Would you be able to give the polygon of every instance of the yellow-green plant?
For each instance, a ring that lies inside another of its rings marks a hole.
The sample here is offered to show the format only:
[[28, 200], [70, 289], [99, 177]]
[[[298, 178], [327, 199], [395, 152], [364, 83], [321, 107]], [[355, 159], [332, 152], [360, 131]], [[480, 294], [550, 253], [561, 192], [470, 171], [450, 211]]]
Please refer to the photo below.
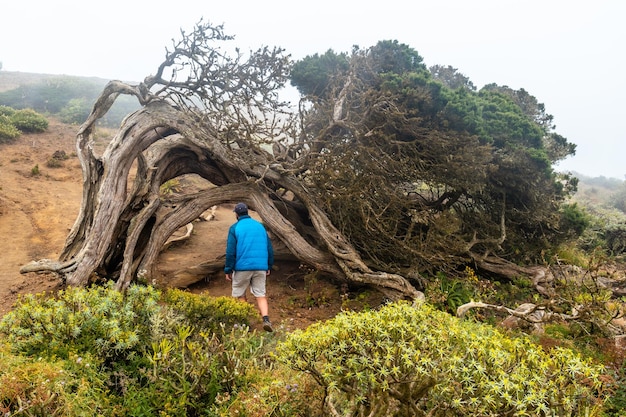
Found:
[[132, 286], [124, 293], [114, 290], [112, 284], [102, 287], [83, 288], [69, 287], [55, 295], [43, 293], [27, 295], [20, 297], [13, 310], [3, 317], [0, 323], [0, 333], [4, 334], [15, 351], [29, 355], [43, 355], [67, 358], [71, 352], [91, 352], [102, 357], [113, 359], [124, 356], [136, 349], [141, 349], [149, 342], [150, 332], [149, 328], [150, 317], [158, 308], [159, 292], [152, 287]]
[[165, 196], [170, 195], [176, 193], [180, 191], [180, 182], [178, 179], [174, 178], [174, 179], [169, 180], [162, 184], [159, 191], [161, 196]]
[[345, 312], [324, 323], [317, 323], [304, 330], [297, 330], [277, 346], [276, 354], [279, 361], [314, 377], [326, 393], [324, 405], [328, 413], [335, 415], [416, 416], [554, 415], [563, 416], [583, 416], [599, 415], [604, 399], [603, 368], [569, 350], [556, 348], [548, 353], [525, 337], [508, 337], [493, 327], [455, 318], [424, 303], [397, 302], [383, 307], [379, 310], [361, 313]]
[[239, 416], [244, 417], [264, 417], [268, 416], [283, 417], [309, 417], [326, 415], [321, 408], [322, 396], [322, 391], [319, 387], [308, 375], [296, 372], [285, 367], [278, 367], [270, 370], [264, 369], [257, 370], [258, 379], [240, 388], [232, 396], [229, 392], [219, 394], [213, 409], [213, 415], [221, 417]]
[[31, 109], [22, 109], [17, 111], [9, 117], [15, 127], [24, 132], [43, 132], [47, 129], [49, 124], [47, 119], [42, 115]]
[[220, 357], [221, 345], [216, 337], [203, 332], [196, 334], [190, 325], [179, 324], [173, 336], [153, 341], [148, 354], [148, 365], [139, 369], [141, 378], [136, 378], [132, 375], [126, 375], [126, 384], [123, 401], [128, 416], [152, 416], [160, 415], [184, 417], [190, 415], [198, 415], [198, 411], [211, 405], [220, 389], [224, 371], [219, 361]]
[[81, 356], [73, 355], [66, 360], [38, 358], [34, 360], [27, 357], [11, 353], [9, 346], [3, 344], [0, 348], [0, 415], [7, 416], [82, 416], [89, 417], [95, 415], [122, 416], [122, 413], [117, 414], [111, 397], [108, 392], [104, 375], [99, 372], [100, 363], [89, 354]]
[[23, 296], [0, 323], [0, 381], [0, 414], [32, 416], [56, 415], [71, 416], [179, 416], [206, 415], [209, 410], [226, 410], [230, 404], [216, 402], [217, 396], [237, 399], [239, 393], [250, 392], [248, 387], [257, 383], [272, 367], [266, 343], [270, 335], [260, 336], [243, 324], [254, 310], [253, 306], [228, 297], [210, 297], [172, 289], [161, 299], [161, 292], [151, 287], [133, 285], [124, 293], [117, 291], [110, 284], [103, 287], [78, 288], [72, 287], [58, 293]]
[[249, 325], [250, 318], [258, 314], [257, 310], [250, 304], [231, 297], [213, 297], [206, 294], [195, 294], [178, 289], [169, 289], [163, 295], [163, 300], [175, 311], [182, 315], [192, 324], [197, 328], [207, 331], [216, 332], [220, 331], [222, 325], [229, 329], [235, 324], [242, 325]]
[[8, 116], [0, 114], [0, 143], [7, 143], [15, 139], [21, 135], [21, 131], [15, 127]]

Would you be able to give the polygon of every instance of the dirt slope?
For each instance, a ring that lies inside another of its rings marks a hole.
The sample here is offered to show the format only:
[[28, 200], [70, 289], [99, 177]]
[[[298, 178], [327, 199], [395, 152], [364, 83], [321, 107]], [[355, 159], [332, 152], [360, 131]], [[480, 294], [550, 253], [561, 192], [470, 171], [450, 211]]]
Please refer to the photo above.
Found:
[[[48, 131], [42, 134], [25, 134], [9, 145], [0, 143], [0, 316], [8, 312], [19, 294], [42, 292], [59, 288], [58, 278], [52, 274], [20, 274], [19, 268], [32, 260], [46, 258], [57, 259], [66, 237], [78, 214], [82, 192], [82, 174], [79, 161], [75, 154], [75, 136], [77, 128], [51, 119]], [[300, 328], [316, 321], [332, 317], [344, 307], [357, 309], [364, 305], [374, 307], [382, 302], [382, 296], [372, 291], [360, 295], [359, 302], [351, 301], [347, 292], [327, 282], [306, 276], [297, 264], [278, 263], [269, 280], [268, 289], [271, 316], [276, 325], [285, 329]], [[226, 232], [235, 219], [231, 207], [218, 207], [214, 220], [207, 222], [199, 221], [194, 223], [194, 231], [187, 241], [174, 244], [162, 254], [158, 268], [166, 277], [177, 269], [193, 265], [224, 253]], [[230, 295], [230, 285], [222, 276], [210, 277], [189, 289], [195, 292], [208, 292], [212, 295]], [[65, 152], [68, 157], [59, 167], [49, 167], [48, 162], [57, 151]]]

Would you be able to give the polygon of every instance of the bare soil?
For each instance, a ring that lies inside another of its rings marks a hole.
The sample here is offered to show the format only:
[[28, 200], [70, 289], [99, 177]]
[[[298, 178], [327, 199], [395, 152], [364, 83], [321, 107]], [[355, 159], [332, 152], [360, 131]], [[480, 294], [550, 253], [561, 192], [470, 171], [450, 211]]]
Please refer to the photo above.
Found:
[[[50, 120], [49, 130], [39, 134], [24, 134], [11, 144], [0, 144], [0, 317], [10, 310], [20, 294], [55, 291], [61, 288], [60, 279], [54, 274], [20, 274], [20, 268], [31, 261], [45, 258], [57, 259], [79, 211], [82, 194], [82, 171], [75, 150], [75, 138], [77, 127]], [[347, 288], [315, 277], [293, 262], [278, 262], [268, 281], [268, 294], [271, 318], [277, 328], [285, 331], [305, 327], [314, 322], [332, 317], [345, 308], [357, 310], [367, 307], [375, 307], [384, 301], [382, 295], [373, 290], [350, 292]], [[159, 284], [166, 285], [167, 279], [174, 271], [223, 255], [228, 227], [235, 221], [231, 206], [217, 207], [214, 220], [194, 222], [194, 230], [189, 239], [174, 244], [162, 253], [158, 269], [165, 279]], [[221, 275], [206, 278], [190, 287], [190, 291], [218, 296], [230, 296], [230, 283]], [[67, 159], [51, 164], [55, 152], [65, 152]]]

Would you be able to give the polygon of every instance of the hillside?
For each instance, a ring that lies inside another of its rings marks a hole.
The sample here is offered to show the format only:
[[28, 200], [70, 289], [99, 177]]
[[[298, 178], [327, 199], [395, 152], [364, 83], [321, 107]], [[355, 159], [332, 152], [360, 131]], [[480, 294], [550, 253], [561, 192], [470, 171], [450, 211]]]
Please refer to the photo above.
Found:
[[[70, 77], [64, 75], [31, 73], [12, 71], [0, 71], [0, 92], [12, 90], [21, 86], [37, 84], [47, 80], [56, 79], [60, 77]], [[90, 81], [98, 85], [104, 85], [109, 81], [104, 79], [96, 77], [75, 77]]]

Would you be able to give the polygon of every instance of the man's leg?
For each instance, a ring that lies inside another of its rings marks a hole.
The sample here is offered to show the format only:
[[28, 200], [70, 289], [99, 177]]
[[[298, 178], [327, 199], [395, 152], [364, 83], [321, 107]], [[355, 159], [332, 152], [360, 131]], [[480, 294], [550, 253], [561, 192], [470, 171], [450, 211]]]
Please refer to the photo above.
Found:
[[265, 317], [269, 315], [268, 312], [269, 311], [267, 297], [263, 296], [264, 297], [256, 297], [257, 305], [260, 312], [261, 316]]
[[252, 271], [234, 271], [232, 277], [232, 297], [237, 298], [242, 301], [246, 301], [246, 291], [250, 284], [252, 276]]
[[263, 327], [265, 331], [272, 332], [273, 330], [272, 325], [269, 318], [269, 312], [268, 301], [266, 295], [266, 271], [255, 271], [255, 272], [251, 280], [251, 284], [250, 286], [252, 294], [254, 295], [257, 301], [257, 305], [260, 313], [263, 319]]

